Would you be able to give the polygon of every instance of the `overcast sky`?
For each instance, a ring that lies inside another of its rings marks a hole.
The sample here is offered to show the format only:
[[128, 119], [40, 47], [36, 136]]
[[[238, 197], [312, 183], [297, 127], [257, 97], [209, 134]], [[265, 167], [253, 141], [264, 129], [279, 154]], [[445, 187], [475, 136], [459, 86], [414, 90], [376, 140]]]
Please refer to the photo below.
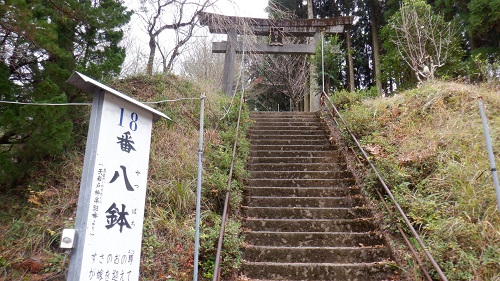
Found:
[[[144, 23], [136, 12], [131, 19], [130, 24], [125, 33], [125, 38], [123, 45], [127, 50], [127, 56], [123, 67], [124, 73], [134, 73], [143, 69], [145, 64], [146, 57], [149, 53], [148, 38]], [[216, 7], [207, 11], [209, 12], [231, 16], [251, 17], [260, 18], [267, 18], [267, 13], [264, 11], [268, 4], [268, 0], [219, 0]], [[196, 32], [195, 37], [204, 38], [210, 41], [218, 41], [225, 40], [225, 34], [222, 38], [221, 35], [214, 36], [208, 32], [208, 28], [204, 28]], [[173, 40], [173, 31], [169, 30], [165, 30], [162, 34], [160, 40], [161, 45], [168, 49]], [[140, 1], [134, 0], [125, 0], [126, 6], [132, 10], [138, 11], [140, 7]], [[159, 60], [160, 54], [157, 53], [155, 57]], [[168, 18], [168, 11], [165, 16]]]
[[219, 0], [218, 5], [222, 7], [221, 10], [223, 11], [215, 11], [218, 13], [226, 15], [247, 17], [266, 18], [268, 17], [264, 10], [268, 4], [268, 0], [232, 0], [234, 3], [234, 5], [229, 3], [231, 1], [225, 0]]

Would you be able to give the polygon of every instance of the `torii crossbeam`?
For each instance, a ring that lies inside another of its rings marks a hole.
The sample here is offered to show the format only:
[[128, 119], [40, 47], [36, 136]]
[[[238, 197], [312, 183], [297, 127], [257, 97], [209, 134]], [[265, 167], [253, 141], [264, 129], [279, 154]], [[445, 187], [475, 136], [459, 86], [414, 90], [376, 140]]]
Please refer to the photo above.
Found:
[[238, 34], [251, 34], [261, 36], [269, 36], [270, 41], [268, 45], [261, 44], [253, 45], [251, 49], [245, 52], [263, 54], [313, 54], [315, 49], [314, 44], [284, 44], [282, 39], [286, 36], [293, 37], [313, 37], [322, 32], [326, 34], [334, 34], [343, 33], [347, 26], [352, 25], [353, 20], [353, 16], [338, 17], [323, 19], [308, 19], [278, 20], [243, 17], [227, 16], [216, 14], [203, 12], [199, 14], [200, 25], [208, 26], [211, 33], [228, 35], [228, 41], [222, 42], [213, 42], [212, 49], [212, 53], [225, 53], [225, 59], [223, 83], [223, 90], [228, 96], [232, 95], [232, 87], [234, 75], [235, 54], [243, 52], [243, 48], [242, 44], [237, 42], [237, 38]]

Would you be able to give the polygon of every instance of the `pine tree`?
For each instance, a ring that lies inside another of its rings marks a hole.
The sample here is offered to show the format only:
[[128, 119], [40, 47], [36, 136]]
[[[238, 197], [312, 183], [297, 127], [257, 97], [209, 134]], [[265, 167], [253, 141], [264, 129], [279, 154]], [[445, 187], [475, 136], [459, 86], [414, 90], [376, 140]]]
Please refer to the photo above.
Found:
[[[41, 0], [27, 1], [4, 1], [0, 7], [0, 48], [1, 52], [0, 75], [0, 85], [4, 86], [0, 95], [0, 100], [29, 103], [62, 103], [89, 100], [89, 97], [79, 93], [65, 82], [74, 70], [78, 70], [99, 79], [104, 79], [117, 75], [125, 57], [125, 50], [117, 45], [124, 35], [120, 28], [130, 20], [131, 13], [126, 10], [119, 1], [109, 0], [94, 1], [60, 0], [45, 1]], [[8, 187], [20, 181], [23, 177], [37, 161], [58, 155], [72, 144], [80, 142], [84, 128], [73, 124], [81, 124], [86, 112], [84, 108], [69, 108], [65, 106], [45, 106], [10, 104], [0, 103], [0, 187]]]

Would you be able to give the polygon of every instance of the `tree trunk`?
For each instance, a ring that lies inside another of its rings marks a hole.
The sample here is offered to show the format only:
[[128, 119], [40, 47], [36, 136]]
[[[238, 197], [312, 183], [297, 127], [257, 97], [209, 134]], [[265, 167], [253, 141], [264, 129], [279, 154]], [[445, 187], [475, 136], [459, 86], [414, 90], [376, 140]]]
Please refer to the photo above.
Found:
[[156, 49], [156, 42], [153, 36], [150, 33], [149, 45], [150, 51], [146, 70], [146, 74], [148, 75], [152, 75], [153, 71], [154, 60]]
[[350, 30], [350, 27], [347, 27], [346, 33], [347, 41], [347, 46], [348, 52], [347, 50], [348, 58], [348, 67], [349, 75], [348, 73], [349, 81], [349, 91], [353, 92], [355, 91], [354, 72], [354, 65], [352, 53], [352, 42]]
[[378, 24], [377, 20], [378, 10], [379, 10], [377, 6], [379, 1], [371, 1], [371, 8], [370, 6], [371, 14], [371, 20], [370, 24], [371, 26], [372, 40], [373, 60], [375, 76], [374, 78], [377, 90], [378, 95], [381, 96], [383, 95], [381, 76], [380, 63], [380, 56], [379, 39]]

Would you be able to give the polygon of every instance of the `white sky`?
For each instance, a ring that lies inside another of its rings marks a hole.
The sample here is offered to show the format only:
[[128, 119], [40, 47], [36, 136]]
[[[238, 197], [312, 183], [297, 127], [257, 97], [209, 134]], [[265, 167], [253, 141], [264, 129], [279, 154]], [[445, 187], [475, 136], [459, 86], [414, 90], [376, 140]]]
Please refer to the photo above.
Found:
[[[127, 57], [123, 67], [126, 73], [140, 72], [143, 67], [145, 58], [149, 52], [149, 48], [147, 44], [148, 40], [147, 34], [145, 30], [145, 25], [138, 15], [134, 14], [131, 19], [129, 28], [125, 33], [125, 40], [123, 44], [127, 50]], [[215, 8], [207, 11], [209, 12], [231, 16], [251, 17], [260, 18], [267, 18], [266, 8], [269, 0], [218, 0]], [[172, 31], [166, 30], [161, 35], [161, 43], [168, 48], [168, 44], [172, 39]], [[140, 5], [140, 1], [134, 0], [125, 0], [125, 5], [130, 9], [138, 11]], [[207, 38], [212, 37], [208, 32], [207, 28], [205, 31], [197, 32], [197, 37], [205, 37]], [[220, 35], [212, 38], [213, 39], [220, 42]], [[161, 56], [157, 51], [156, 60]]]
[[250, 17], [261, 18], [267, 18], [267, 14], [264, 10], [268, 4], [268, 0], [231, 0], [235, 4], [230, 3], [230, 0], [220, 0], [217, 5], [221, 7], [221, 11], [213, 11], [220, 14], [235, 16]]

